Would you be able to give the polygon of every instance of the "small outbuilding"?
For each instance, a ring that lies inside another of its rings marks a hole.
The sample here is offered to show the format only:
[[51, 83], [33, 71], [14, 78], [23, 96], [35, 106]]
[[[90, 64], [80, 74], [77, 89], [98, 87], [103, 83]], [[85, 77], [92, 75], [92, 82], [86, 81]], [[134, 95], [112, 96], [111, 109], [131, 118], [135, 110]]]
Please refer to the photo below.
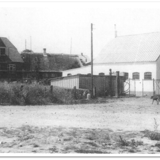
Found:
[[[79, 75], [69, 75], [64, 77], [56, 78], [52, 79], [51, 81], [51, 85], [53, 86], [57, 86], [63, 88], [73, 89], [75, 86], [77, 90], [78, 89], [87, 89], [90, 91], [92, 90], [91, 81], [91, 77], [90, 73], [89, 75], [77, 74]], [[117, 84], [116, 77], [114, 74], [113, 76], [105, 75], [101, 73], [100, 75], [93, 75], [93, 85], [95, 90], [95, 94], [98, 96], [105, 96], [109, 95], [114, 96], [116, 95], [116, 90]], [[123, 94], [124, 92], [124, 78], [123, 76], [119, 76], [118, 82], [118, 86], [119, 94]]]

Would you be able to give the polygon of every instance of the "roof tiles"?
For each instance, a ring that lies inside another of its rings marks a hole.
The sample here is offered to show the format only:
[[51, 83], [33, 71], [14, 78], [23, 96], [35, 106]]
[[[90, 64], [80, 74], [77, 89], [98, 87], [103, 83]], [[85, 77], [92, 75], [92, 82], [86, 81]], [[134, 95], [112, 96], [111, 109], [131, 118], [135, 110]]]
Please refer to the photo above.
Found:
[[130, 62], [145, 62], [156, 61], [160, 54], [160, 34], [159, 32], [155, 32], [153, 33], [148, 33], [135, 35], [123, 36], [118, 37], [109, 42], [102, 50], [98, 57], [94, 60], [94, 63], [111, 63]]

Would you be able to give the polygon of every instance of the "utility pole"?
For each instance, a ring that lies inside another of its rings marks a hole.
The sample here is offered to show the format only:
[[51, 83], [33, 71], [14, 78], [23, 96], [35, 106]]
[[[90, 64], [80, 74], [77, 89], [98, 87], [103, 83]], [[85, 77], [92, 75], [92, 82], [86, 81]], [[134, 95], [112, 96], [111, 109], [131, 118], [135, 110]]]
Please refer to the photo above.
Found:
[[116, 24], [114, 24], [115, 32], [115, 39], [117, 37], [117, 33]]
[[93, 25], [91, 22], [91, 96], [93, 99]]

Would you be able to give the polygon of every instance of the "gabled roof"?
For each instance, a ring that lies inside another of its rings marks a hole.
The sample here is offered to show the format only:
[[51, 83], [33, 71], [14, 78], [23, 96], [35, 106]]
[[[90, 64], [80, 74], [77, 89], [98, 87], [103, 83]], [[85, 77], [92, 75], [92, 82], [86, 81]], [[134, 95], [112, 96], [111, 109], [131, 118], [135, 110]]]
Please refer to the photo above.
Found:
[[0, 37], [1, 40], [5, 46], [7, 50], [7, 55], [12, 62], [19, 62], [23, 63], [23, 61], [18, 51], [14, 45], [6, 38], [4, 37]]
[[133, 35], [116, 37], [116, 38], [109, 42], [103, 49], [99, 55], [94, 61], [94, 63], [110, 63], [129, 62], [152, 62], [157, 60], [160, 54], [160, 34], [159, 32], [155, 32], [153, 33], [149, 33]]

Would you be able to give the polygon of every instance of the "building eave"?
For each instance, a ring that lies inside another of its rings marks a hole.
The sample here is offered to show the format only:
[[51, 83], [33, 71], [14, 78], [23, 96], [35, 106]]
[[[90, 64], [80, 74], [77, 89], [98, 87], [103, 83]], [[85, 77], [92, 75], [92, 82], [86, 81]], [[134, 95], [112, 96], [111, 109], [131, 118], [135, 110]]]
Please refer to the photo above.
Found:
[[101, 63], [93, 63], [93, 65], [108, 65], [106, 64], [110, 65], [121, 64], [143, 64], [156, 63], [157, 60], [153, 61], [142, 61], [136, 62], [138, 61], [134, 62], [115, 62]]

